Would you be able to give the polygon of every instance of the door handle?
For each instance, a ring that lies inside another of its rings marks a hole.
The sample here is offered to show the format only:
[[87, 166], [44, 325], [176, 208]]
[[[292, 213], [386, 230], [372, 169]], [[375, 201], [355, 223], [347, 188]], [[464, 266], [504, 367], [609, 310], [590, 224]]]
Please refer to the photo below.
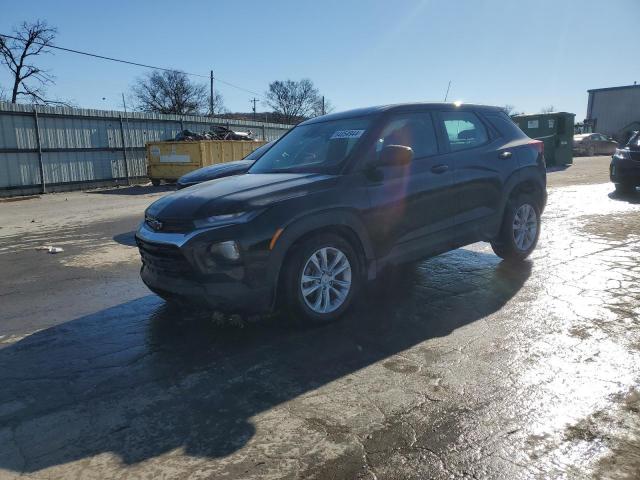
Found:
[[501, 159], [508, 159], [512, 157], [512, 152], [508, 151], [505, 151], [501, 153], [499, 155], [500, 160]]
[[449, 169], [448, 165], [444, 164], [439, 164], [432, 167], [431, 170], [434, 173], [439, 174], [443, 173]]

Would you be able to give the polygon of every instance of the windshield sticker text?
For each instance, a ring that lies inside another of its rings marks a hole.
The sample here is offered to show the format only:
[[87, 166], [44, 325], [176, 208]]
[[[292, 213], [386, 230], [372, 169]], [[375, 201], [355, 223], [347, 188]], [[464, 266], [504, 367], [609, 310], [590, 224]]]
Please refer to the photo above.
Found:
[[359, 138], [366, 131], [364, 130], [339, 130], [334, 133], [330, 138], [331, 139], [342, 139]]

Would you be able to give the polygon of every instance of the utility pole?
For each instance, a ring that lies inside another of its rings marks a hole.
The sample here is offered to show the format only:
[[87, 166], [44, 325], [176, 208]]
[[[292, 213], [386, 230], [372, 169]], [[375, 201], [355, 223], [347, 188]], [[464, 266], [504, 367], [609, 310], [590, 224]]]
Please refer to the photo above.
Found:
[[210, 73], [210, 116], [214, 116], [214, 81], [213, 70], [211, 70]]
[[253, 120], [255, 123], [256, 119], [256, 102], [259, 100], [254, 97], [254, 98], [250, 100], [253, 104], [252, 110], [253, 112]]
[[325, 98], [326, 97], [322, 96], [322, 115], [325, 115]]

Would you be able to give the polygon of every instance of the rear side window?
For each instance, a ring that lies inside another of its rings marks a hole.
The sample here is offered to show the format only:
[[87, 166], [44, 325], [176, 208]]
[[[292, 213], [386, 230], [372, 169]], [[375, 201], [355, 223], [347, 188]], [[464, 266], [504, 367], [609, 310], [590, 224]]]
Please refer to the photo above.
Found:
[[485, 127], [477, 116], [471, 112], [441, 112], [441, 114], [451, 151], [457, 151], [472, 148], [486, 143], [488, 139], [488, 135]]
[[527, 136], [510, 117], [503, 112], [498, 112], [494, 113], [488, 113], [484, 114], [485, 118], [499, 131], [502, 136], [508, 139], [515, 139], [524, 138]]
[[390, 145], [401, 145], [411, 147], [414, 153], [415, 159], [437, 154], [438, 149], [433, 122], [430, 114], [426, 112], [419, 113], [400, 113], [392, 116], [382, 131], [376, 143], [376, 152], [377, 157], [384, 147]]

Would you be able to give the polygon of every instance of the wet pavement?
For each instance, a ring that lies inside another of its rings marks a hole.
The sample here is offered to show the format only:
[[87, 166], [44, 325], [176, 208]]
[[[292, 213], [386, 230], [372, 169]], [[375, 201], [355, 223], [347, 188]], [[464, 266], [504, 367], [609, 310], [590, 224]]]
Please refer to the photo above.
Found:
[[[550, 194], [538, 249], [527, 263], [516, 267], [501, 263], [486, 244], [478, 244], [391, 272], [372, 285], [345, 321], [321, 328], [295, 329], [282, 325], [276, 316], [256, 322], [170, 308], [143, 288], [137, 277], [137, 257], [130, 237], [138, 217], [130, 213], [74, 225], [64, 219], [36, 228], [0, 232], [0, 264], [4, 273], [0, 288], [0, 479], [24, 476], [35, 478], [360, 478], [364, 479], [533, 478], [640, 478], [640, 194], [616, 197], [611, 184], [600, 183], [604, 158], [550, 174]], [[50, 255], [33, 249], [45, 240], [67, 246], [62, 254]], [[15, 216], [33, 206], [12, 205]]]

